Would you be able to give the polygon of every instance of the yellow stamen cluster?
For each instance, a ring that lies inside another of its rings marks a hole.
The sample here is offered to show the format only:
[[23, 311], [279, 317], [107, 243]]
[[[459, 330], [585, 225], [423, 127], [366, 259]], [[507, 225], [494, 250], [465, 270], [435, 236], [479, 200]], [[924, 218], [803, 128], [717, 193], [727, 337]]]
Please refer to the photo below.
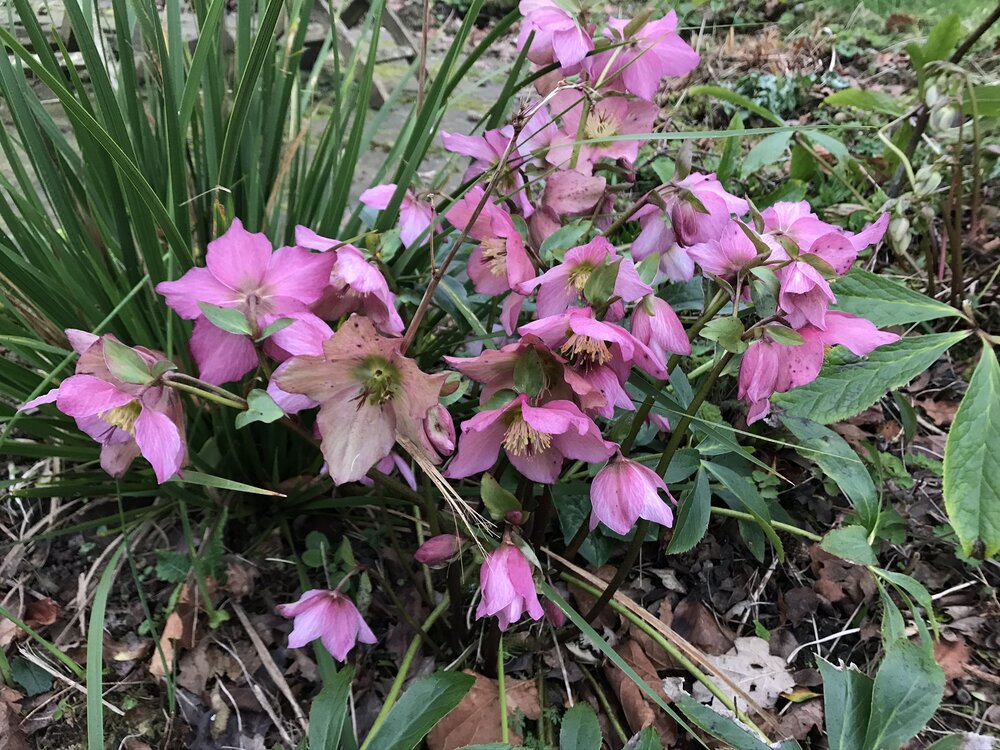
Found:
[[573, 333], [560, 348], [561, 353], [580, 364], [589, 364], [604, 365], [611, 361], [613, 356], [606, 342], [586, 336]]
[[99, 417], [108, 423], [127, 432], [134, 436], [135, 423], [141, 412], [141, 407], [138, 401], [132, 401], [124, 405], [113, 408], [99, 414]]
[[603, 113], [599, 111], [591, 111], [584, 127], [584, 133], [587, 140], [600, 140], [617, 135], [619, 123], [608, 114]]
[[582, 293], [591, 275], [595, 269], [594, 264], [588, 261], [584, 261], [571, 268], [568, 275], [570, 284], [575, 288], [577, 292]]
[[497, 237], [499, 238], [488, 238], [483, 240], [480, 245], [483, 252], [483, 260], [492, 275], [499, 277], [505, 277], [507, 272], [507, 263], [506, 258], [507, 254], [506, 239]]
[[503, 446], [510, 454], [518, 456], [533, 456], [543, 452], [551, 446], [552, 438], [550, 434], [540, 432], [527, 423], [518, 412], [507, 428], [503, 441]]

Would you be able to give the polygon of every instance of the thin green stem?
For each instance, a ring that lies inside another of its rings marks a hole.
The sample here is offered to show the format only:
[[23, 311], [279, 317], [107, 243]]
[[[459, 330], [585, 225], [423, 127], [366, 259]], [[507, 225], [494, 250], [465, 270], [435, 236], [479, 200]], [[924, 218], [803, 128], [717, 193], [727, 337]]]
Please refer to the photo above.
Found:
[[671, 433], [671, 437], [658, 463], [656, 470], [659, 475], [663, 476], [667, 469], [673, 456], [683, 440], [692, 421], [698, 410], [707, 397], [718, 378], [733, 356], [733, 352], [725, 352], [708, 375], [695, 395], [677, 426]]
[[643, 518], [639, 520], [634, 530], [634, 535], [622, 561], [617, 568], [614, 576], [587, 614], [585, 618], [588, 623], [592, 623], [607, 605], [623, 582], [639, 554], [649, 526], [649, 521]]
[[[215, 607], [207, 587], [201, 566], [201, 557], [200, 552], [195, 545], [186, 502], [183, 498], [178, 498], [182, 525], [189, 551], [196, 584], [209, 619], [210, 627], [216, 627], [221, 620], [219, 611]], [[223, 619], [228, 619], [227, 613], [221, 613], [226, 615]]]
[[398, 671], [384, 702], [365, 740], [362, 744], [360, 750], [367, 750], [386, 720], [391, 710], [399, 696], [413, 661], [428, 630], [447, 608], [449, 604], [449, 597], [446, 593], [437, 607], [428, 616], [421, 630], [413, 639], [398, 667]]
[[503, 636], [501, 632], [498, 644], [497, 655], [497, 671], [498, 691], [501, 719], [501, 742], [505, 744], [509, 743], [509, 732], [506, 696], [505, 673], [505, 664], [503, 642]]
[[[777, 530], [803, 537], [815, 542], [821, 542], [823, 538], [822, 536], [801, 528], [788, 524], [772, 520], [770, 524]], [[728, 517], [748, 521], [759, 524], [759, 520], [750, 514], [732, 509], [719, 507], [712, 507], [710, 512], [716, 515]]]
[[224, 406], [237, 409], [241, 411], [247, 409], [247, 403], [242, 399], [238, 401], [233, 397], [227, 399], [203, 389], [170, 379], [164, 379], [163, 383], [167, 386]]

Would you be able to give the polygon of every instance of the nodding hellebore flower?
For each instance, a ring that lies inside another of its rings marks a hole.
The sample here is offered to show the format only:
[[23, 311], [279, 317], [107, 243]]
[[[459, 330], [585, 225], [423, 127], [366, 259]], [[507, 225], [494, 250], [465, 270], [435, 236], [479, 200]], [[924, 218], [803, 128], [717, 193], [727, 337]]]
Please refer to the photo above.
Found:
[[607, 464], [592, 481], [591, 492], [592, 511], [589, 524], [592, 530], [601, 522], [618, 534], [627, 534], [634, 526], [637, 520], [641, 518], [669, 527], [673, 524], [673, 511], [658, 494], [661, 490], [671, 501], [675, 502], [662, 478], [653, 470], [635, 461], [623, 458], [619, 453], [616, 458]]
[[381, 337], [367, 318], [352, 315], [323, 346], [323, 355], [292, 357], [274, 372], [274, 380], [283, 391], [305, 395], [320, 405], [317, 422], [321, 438], [321, 448], [331, 478], [337, 485], [361, 479], [400, 442], [407, 451], [419, 450], [430, 462], [439, 463], [438, 449], [447, 445], [450, 416], [439, 406], [438, 397], [447, 376], [443, 373], [429, 375], [420, 371], [415, 362], [401, 354], [401, 340]]
[[[407, 189], [404, 193], [399, 208], [400, 240], [405, 247], [409, 247], [430, 227], [434, 220], [434, 211], [429, 203], [418, 199], [411, 190]], [[398, 186], [390, 183], [376, 186], [365, 191], [359, 196], [360, 202], [372, 209], [383, 210], [387, 208]]]
[[798, 345], [783, 344], [770, 339], [767, 334], [753, 342], [741, 358], [738, 381], [738, 396], [746, 401], [748, 408], [747, 423], [751, 424], [765, 417], [770, 411], [770, 397], [777, 392], [784, 392], [815, 380], [822, 366], [826, 347], [840, 344], [857, 356], [865, 356], [876, 348], [899, 340], [899, 335], [878, 330], [870, 321], [847, 313], [828, 311], [825, 316], [825, 330], [808, 324], [797, 330], [804, 342]]
[[526, 611], [533, 620], [540, 620], [545, 613], [536, 593], [530, 563], [518, 547], [508, 541], [504, 541], [497, 548], [486, 555], [480, 571], [482, 597], [476, 613], [477, 620], [491, 615], [498, 618], [500, 630], [506, 631], [512, 623], [517, 622]]
[[584, 28], [573, 15], [553, 0], [520, 0], [519, 9], [524, 18], [518, 40], [518, 48], [523, 49], [532, 33], [531, 44], [527, 56], [535, 64], [546, 65], [558, 60], [561, 67], [568, 72], [577, 72], [577, 67], [590, 51], [594, 49], [594, 44], [588, 29]]
[[527, 396], [522, 394], [500, 408], [482, 411], [462, 424], [458, 449], [444, 476], [451, 478], [463, 478], [488, 470], [496, 461], [502, 446], [512, 465], [525, 477], [539, 483], [552, 484], [558, 480], [564, 458], [593, 462], [604, 461], [615, 451], [616, 445], [603, 439], [597, 425], [572, 402], [557, 400], [535, 406], [531, 405]]
[[319, 638], [324, 647], [337, 661], [344, 662], [348, 654], [358, 642], [374, 645], [377, 640], [355, 605], [348, 597], [338, 591], [315, 589], [307, 591], [294, 603], [279, 605], [276, 609], [281, 616], [294, 619], [294, 626], [288, 641], [289, 648], [300, 648]]
[[101, 445], [100, 463], [103, 469], [112, 476], [121, 477], [140, 454], [152, 465], [158, 484], [177, 474], [187, 457], [181, 399], [177, 391], [159, 384], [155, 372], [174, 368], [163, 354], [143, 347], [127, 348], [111, 335], [99, 336], [70, 328], [66, 333], [74, 350], [80, 355], [74, 375], [67, 378], [57, 387], [19, 407], [23, 410], [54, 402], [60, 411], [76, 420], [78, 427]]
[[440, 566], [454, 558], [462, 548], [462, 539], [456, 534], [442, 534], [430, 538], [421, 545], [414, 554], [414, 560], [419, 563], [434, 567]]
[[207, 246], [206, 267], [191, 268], [179, 280], [158, 283], [156, 290], [182, 318], [195, 321], [190, 346], [202, 379], [217, 385], [237, 380], [258, 365], [258, 354], [251, 336], [232, 333], [217, 327], [204, 315], [199, 303], [237, 309], [245, 316], [255, 337], [280, 318], [290, 318], [296, 322], [265, 339], [264, 346], [270, 356], [283, 361], [291, 354], [303, 353], [296, 344], [302, 339], [316, 338], [311, 331], [328, 331], [329, 327], [309, 310], [309, 306], [318, 300], [328, 284], [334, 256], [312, 253], [303, 247], [282, 247], [275, 251], [265, 234], [247, 232], [239, 220], [235, 218], [228, 230]]

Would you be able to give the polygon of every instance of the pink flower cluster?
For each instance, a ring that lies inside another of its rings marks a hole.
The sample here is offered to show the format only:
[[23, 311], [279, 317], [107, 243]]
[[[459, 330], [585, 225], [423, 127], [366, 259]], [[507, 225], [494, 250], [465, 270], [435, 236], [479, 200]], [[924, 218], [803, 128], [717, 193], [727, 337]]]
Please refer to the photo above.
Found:
[[[690, 73], [699, 57], [677, 34], [675, 14], [639, 23], [611, 17], [602, 30], [552, 0], [521, 0], [521, 42], [534, 64], [558, 66], [558, 76], [539, 79], [540, 98], [503, 127], [477, 135], [441, 133], [445, 149], [472, 159], [464, 178], [477, 183], [439, 209], [408, 186], [378, 185], [359, 198], [370, 210], [384, 212], [397, 204], [400, 241], [408, 248], [427, 244], [465, 261], [453, 278], [493, 301], [499, 348], [470, 345], [463, 356], [445, 356], [445, 363], [479, 385], [479, 410], [461, 422], [459, 437], [442, 399], [448, 374], [424, 372], [406, 352], [411, 341], [384, 269], [359, 248], [297, 226], [294, 246], [275, 248], [264, 234], [247, 232], [238, 219], [207, 248], [203, 265], [155, 288], [179, 317], [193, 322], [190, 348], [202, 385], [228, 398], [221, 386], [242, 381], [249, 372], [268, 380], [267, 393], [300, 430], [313, 427], [333, 483], [386, 481], [382, 475], [396, 470], [415, 488], [412, 459], [439, 484], [509, 467], [533, 483], [559, 483], [569, 460], [576, 476], [592, 473], [590, 530], [601, 524], [621, 536], [632, 532], [640, 518], [666, 526], [673, 524], [672, 497], [661, 476], [606, 435], [609, 421], [635, 411], [634, 369], [654, 380], [668, 379], [670, 362], [693, 351], [684, 326], [661, 292], [664, 284], [703, 276], [728, 292], [733, 306], [751, 301], [750, 287], [774, 281], [774, 310], [743, 334], [738, 386], [750, 424], [768, 415], [771, 396], [816, 379], [827, 347], [841, 344], [859, 356], [898, 338], [853, 315], [836, 311], [831, 281], [847, 272], [861, 251], [882, 239], [887, 215], [854, 235], [819, 219], [806, 202], [774, 204], [758, 215], [746, 200], [728, 192], [714, 174], [684, 173], [623, 208], [621, 196], [631, 188], [640, 147], [657, 128], [656, 96], [665, 78]], [[139, 454], [149, 460], [160, 483], [179, 473], [186, 460], [183, 416], [172, 364], [160, 352], [122, 346], [116, 339], [67, 331], [79, 358], [76, 373], [23, 409], [52, 402], [101, 444], [101, 464], [118, 477]], [[501, 542], [482, 561], [478, 617], [495, 617], [504, 630], [526, 615], [538, 621], [545, 613], [534, 586], [531, 558], [516, 531], [525, 514], [515, 511], [499, 515], [506, 525]], [[342, 592], [316, 589], [278, 611], [295, 622], [289, 645], [297, 648], [317, 639], [341, 661], [356, 643], [376, 640], [352, 601]], [[419, 564], [444, 565], [473, 547], [456, 534], [432, 537], [416, 554]], [[613, 245], [616, 230], [629, 220], [639, 223], [629, 249]], [[578, 227], [573, 246], [560, 253], [555, 233]], [[662, 419], [652, 418], [653, 428], [669, 429]], [[454, 453], [441, 476], [435, 469]]]

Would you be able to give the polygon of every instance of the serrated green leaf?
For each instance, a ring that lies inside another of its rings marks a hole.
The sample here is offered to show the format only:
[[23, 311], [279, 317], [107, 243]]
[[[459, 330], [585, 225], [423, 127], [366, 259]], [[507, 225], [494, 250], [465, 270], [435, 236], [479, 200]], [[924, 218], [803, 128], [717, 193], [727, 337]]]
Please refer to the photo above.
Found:
[[870, 474], [862, 461], [841, 436], [832, 430], [807, 419], [785, 415], [781, 421], [798, 441], [797, 450], [806, 458], [812, 461], [829, 477], [835, 482], [854, 507], [862, 524], [870, 531], [874, 529], [878, 521], [880, 504], [876, 488]]
[[902, 284], [883, 276], [874, 274], [859, 267], [854, 267], [844, 276], [830, 283], [838, 301], [831, 308], [867, 318], [878, 327], [915, 323], [943, 318], [960, 316], [960, 312], [951, 306], [915, 291]]
[[867, 750], [896, 750], [921, 730], [934, 714], [943, 696], [945, 677], [943, 670], [936, 662], [929, 646], [901, 639], [888, 647], [875, 679], [872, 693], [871, 712], [863, 746]]
[[560, 750], [601, 750], [602, 742], [602, 734], [596, 714], [587, 703], [577, 703], [563, 715], [560, 730]]
[[400, 698], [390, 711], [385, 721], [371, 740], [366, 743], [370, 750], [412, 750], [441, 719], [453, 710], [471, 688], [475, 680], [473, 676], [464, 673], [450, 672], [439, 672], [415, 681]]
[[185, 580], [191, 568], [190, 558], [186, 553], [164, 550], [156, 550], [156, 561], [155, 571], [157, 578], [165, 582], [177, 584]]
[[104, 361], [113, 376], [124, 383], [135, 384], [147, 384], [153, 380], [152, 372], [144, 359], [133, 349], [110, 338], [105, 338], [103, 342]]
[[829, 532], [823, 539], [821, 546], [825, 551], [842, 559], [861, 565], [877, 565], [878, 561], [872, 548], [867, 539], [868, 531], [862, 526], [853, 525]]
[[823, 684], [824, 713], [827, 737], [830, 750], [867, 750], [863, 744], [871, 712], [871, 701], [873, 685], [872, 679], [852, 668], [838, 668], [820, 657], [817, 661]]
[[243, 313], [236, 309], [223, 307], [206, 302], [199, 302], [198, 306], [207, 319], [218, 328], [227, 332], [239, 335], [252, 335], [250, 325]]
[[978, 544], [982, 544], [984, 556], [990, 557], [1000, 552], [1000, 455], [997, 448], [1000, 443], [1000, 366], [992, 347], [986, 344], [948, 435], [944, 459], [944, 496], [947, 513], [966, 555], [971, 555]]
[[909, 337], [877, 349], [866, 358], [857, 358], [841, 347], [836, 348], [830, 353], [816, 381], [772, 397], [772, 402], [794, 415], [806, 417], [822, 424], [840, 421], [855, 415], [872, 405], [888, 392], [909, 382], [936, 361], [943, 352], [969, 335], [968, 331], [955, 332]]
[[682, 494], [678, 502], [676, 519], [666, 553], [671, 554], [678, 554], [691, 550], [704, 536], [711, 516], [711, 494], [707, 477], [703, 470], [699, 470], [691, 489]]

